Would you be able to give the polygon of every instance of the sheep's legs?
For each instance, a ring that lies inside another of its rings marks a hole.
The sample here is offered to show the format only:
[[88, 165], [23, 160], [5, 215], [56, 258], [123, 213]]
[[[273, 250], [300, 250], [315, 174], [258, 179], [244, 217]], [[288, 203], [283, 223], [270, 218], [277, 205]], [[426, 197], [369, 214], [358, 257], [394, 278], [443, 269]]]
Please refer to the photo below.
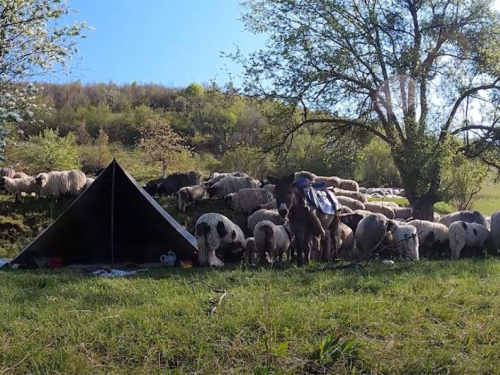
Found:
[[215, 251], [209, 251], [208, 256], [208, 262], [210, 266], [216, 267], [220, 267], [224, 266], [224, 263], [216, 256]]

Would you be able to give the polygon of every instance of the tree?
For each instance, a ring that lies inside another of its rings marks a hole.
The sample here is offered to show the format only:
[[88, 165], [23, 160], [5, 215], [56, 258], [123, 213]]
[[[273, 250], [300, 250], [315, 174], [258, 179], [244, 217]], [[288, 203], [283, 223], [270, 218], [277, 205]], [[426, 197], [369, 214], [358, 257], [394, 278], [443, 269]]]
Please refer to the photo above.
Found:
[[5, 145], [6, 133], [4, 123], [9, 122], [21, 122], [25, 119], [32, 119], [38, 107], [35, 102], [36, 87], [32, 84], [22, 85], [32, 77], [37, 77], [58, 68], [67, 69], [67, 63], [76, 52], [75, 38], [85, 36], [81, 33], [86, 27], [86, 23], [76, 23], [71, 26], [58, 26], [56, 21], [72, 12], [65, 1], [55, 0], [0, 0], [0, 158], [3, 154], [2, 150]]
[[31, 137], [26, 144], [24, 158], [26, 162], [30, 165], [35, 172], [46, 172], [60, 170], [67, 170], [80, 168], [79, 155], [78, 149], [76, 146], [76, 138], [75, 134], [70, 132], [64, 137], [59, 137], [58, 130], [45, 129], [40, 135]]
[[[266, 47], [247, 56], [238, 52], [229, 56], [244, 66], [244, 89], [249, 94], [285, 103], [294, 112], [301, 111], [301, 120], [283, 125], [279, 138], [266, 151], [282, 152], [298, 129], [309, 124], [320, 123], [329, 133], [355, 127], [372, 134], [387, 144], [417, 218], [432, 219], [433, 206], [442, 196], [442, 161], [452, 154], [459, 153], [500, 168], [500, 116], [496, 109], [500, 99], [500, 55], [497, 48], [500, 40], [500, 17], [491, 8], [492, 0], [249, 0], [244, 2], [243, 19], [248, 30], [269, 35]], [[466, 140], [459, 145], [454, 139], [463, 135]], [[467, 113], [468, 106], [477, 108], [474, 113]]]
[[146, 152], [146, 157], [150, 162], [161, 165], [162, 172], [164, 179], [166, 176], [167, 168], [175, 167], [179, 153], [190, 151], [183, 143], [183, 139], [180, 135], [173, 131], [166, 119], [158, 115], [154, 115], [146, 119], [144, 126], [140, 130], [141, 134], [140, 147]]

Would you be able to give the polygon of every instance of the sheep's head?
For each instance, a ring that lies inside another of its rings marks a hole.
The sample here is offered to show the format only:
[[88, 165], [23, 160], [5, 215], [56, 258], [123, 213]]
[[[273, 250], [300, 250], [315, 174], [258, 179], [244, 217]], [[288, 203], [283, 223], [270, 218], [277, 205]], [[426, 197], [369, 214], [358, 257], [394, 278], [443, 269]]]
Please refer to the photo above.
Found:
[[224, 202], [227, 207], [232, 208], [233, 208], [233, 197], [235, 194], [236, 193], [232, 193], [224, 197]]
[[41, 173], [37, 175], [35, 179], [36, 185], [43, 187], [46, 186], [48, 178], [48, 175], [45, 173]]
[[4, 176], [0, 178], [0, 186], [4, 186], [6, 183], [6, 177]]
[[209, 198], [211, 198], [216, 195], [217, 191], [217, 188], [213, 185], [212, 185], [207, 188], [207, 192], [209, 196]]

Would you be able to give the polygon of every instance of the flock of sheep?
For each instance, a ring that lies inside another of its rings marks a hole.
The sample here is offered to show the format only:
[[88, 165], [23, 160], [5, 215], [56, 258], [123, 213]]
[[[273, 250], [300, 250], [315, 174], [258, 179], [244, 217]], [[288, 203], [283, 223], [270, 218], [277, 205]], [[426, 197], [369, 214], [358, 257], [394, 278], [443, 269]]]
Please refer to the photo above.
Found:
[[[358, 186], [357, 182], [336, 177], [324, 177], [303, 171], [295, 173], [295, 178], [307, 178], [312, 182], [325, 184], [336, 196], [342, 207], [339, 226], [331, 237], [336, 240], [335, 248], [329, 250], [328, 259], [341, 259], [349, 261], [361, 261], [376, 256], [382, 259], [392, 258], [394, 254], [401, 260], [418, 260], [422, 257], [434, 258], [449, 255], [455, 259], [462, 256], [483, 254], [486, 248], [489, 254], [497, 254], [500, 246], [500, 211], [488, 218], [476, 211], [462, 211], [442, 216], [434, 214], [434, 221], [413, 220], [413, 209], [390, 202], [368, 202], [369, 196], [382, 197], [406, 196], [403, 189], [368, 189]], [[234, 210], [248, 215], [247, 228], [252, 235], [246, 238], [241, 228], [225, 216], [218, 213], [206, 213], [197, 219], [195, 230], [199, 251], [199, 263], [217, 266], [243, 259], [248, 263], [268, 263], [281, 258], [287, 252], [293, 259], [294, 239], [287, 221], [282, 219], [278, 213], [274, 196], [274, 186], [250, 177], [242, 172], [228, 173], [213, 173], [208, 182], [202, 182], [201, 174], [196, 176], [196, 185], [183, 187], [178, 190], [179, 209], [185, 210], [187, 206], [201, 200], [207, 192], [210, 197], [223, 197], [227, 205]], [[312, 255], [313, 259], [323, 259], [317, 240]]]
[[[331, 236], [335, 245], [330, 247], [327, 259], [343, 259], [349, 261], [359, 261], [376, 256], [387, 259], [396, 253], [400, 259], [418, 260], [422, 257], [438, 257], [448, 253], [455, 259], [462, 256], [482, 254], [486, 248], [489, 254], [497, 254], [500, 246], [500, 211], [487, 218], [477, 211], [461, 211], [439, 217], [436, 213], [433, 222], [413, 219], [412, 208], [401, 207], [391, 202], [367, 202], [369, 196], [382, 197], [405, 196], [403, 189], [367, 189], [359, 186], [356, 181], [332, 177], [317, 176], [309, 172], [304, 171], [295, 173], [295, 178], [307, 178], [312, 182], [325, 184], [336, 196], [341, 206], [340, 222]], [[189, 206], [203, 199], [206, 193], [210, 197], [222, 197], [229, 208], [247, 215], [247, 232], [252, 234], [246, 238], [241, 228], [226, 217], [218, 213], [207, 213], [198, 218], [195, 228], [195, 234], [198, 244], [199, 263], [220, 266], [227, 262], [235, 262], [243, 259], [248, 263], [268, 263], [281, 258], [286, 253], [293, 259], [294, 237], [287, 222], [278, 214], [274, 192], [274, 185], [252, 178], [243, 172], [223, 173], [213, 173], [205, 183], [200, 172], [190, 171], [170, 175], [166, 178], [151, 181], [143, 187], [151, 195], [177, 195], [179, 208], [184, 211]], [[95, 180], [76, 170], [41, 173], [34, 177], [21, 172], [16, 172], [11, 168], [0, 168], [0, 188], [18, 198], [22, 195], [31, 195], [51, 197], [75, 196], [80, 194]], [[310, 255], [314, 259], [325, 259], [319, 250], [319, 241], [315, 239], [314, 252]]]
[[30, 176], [22, 172], [17, 172], [12, 168], [8, 167], [0, 168], [0, 190], [4, 191], [15, 196], [17, 202], [20, 196], [31, 195], [58, 198], [64, 196], [77, 196], [83, 192], [94, 180], [94, 178], [89, 178], [82, 172], [78, 170], [60, 171], [54, 171], [47, 173], [40, 173], [35, 176]]

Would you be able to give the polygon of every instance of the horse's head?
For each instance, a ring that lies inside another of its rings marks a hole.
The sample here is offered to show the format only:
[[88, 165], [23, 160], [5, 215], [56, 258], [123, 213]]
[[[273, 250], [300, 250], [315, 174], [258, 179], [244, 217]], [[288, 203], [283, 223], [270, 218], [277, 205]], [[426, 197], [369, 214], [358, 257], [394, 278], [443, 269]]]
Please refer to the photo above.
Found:
[[275, 190], [276, 202], [280, 216], [283, 218], [287, 217], [294, 203], [294, 190], [293, 188], [294, 174], [289, 175], [289, 176], [279, 179], [273, 176], [267, 176], [270, 183], [275, 185]]

